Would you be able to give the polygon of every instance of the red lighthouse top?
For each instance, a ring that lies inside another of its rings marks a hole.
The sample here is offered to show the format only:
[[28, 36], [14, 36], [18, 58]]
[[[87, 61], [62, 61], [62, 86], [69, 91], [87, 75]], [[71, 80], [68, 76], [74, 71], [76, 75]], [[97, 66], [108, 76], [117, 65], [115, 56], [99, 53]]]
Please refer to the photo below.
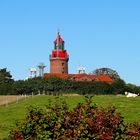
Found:
[[54, 43], [58, 43], [59, 42], [64, 43], [64, 41], [61, 37], [58, 31], [58, 35], [55, 41], [54, 42]]
[[59, 58], [63, 58], [67, 59], [68, 58], [68, 54], [64, 47], [64, 43], [65, 43], [63, 39], [61, 37], [59, 32], [58, 31], [57, 37], [54, 42], [54, 50], [52, 51], [52, 55], [50, 55], [54, 58], [57, 58], [55, 57]]

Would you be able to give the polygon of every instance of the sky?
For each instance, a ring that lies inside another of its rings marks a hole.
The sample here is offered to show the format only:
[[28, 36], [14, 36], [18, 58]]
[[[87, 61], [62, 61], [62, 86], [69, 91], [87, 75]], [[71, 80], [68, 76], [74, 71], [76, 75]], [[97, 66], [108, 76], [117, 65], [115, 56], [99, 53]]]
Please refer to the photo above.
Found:
[[140, 85], [140, 7], [140, 0], [66, 0], [0, 0], [0, 68], [6, 68], [12, 75], [15, 80], [26, 79], [29, 75], [29, 68], [38, 66], [42, 61], [46, 66], [45, 72], [50, 72], [50, 68], [49, 55], [53, 49], [54, 45], [53, 42], [56, 38], [58, 29], [59, 29], [61, 36], [65, 41], [65, 48], [69, 54], [69, 73], [77, 73], [77, 69], [80, 65], [86, 67], [86, 73], [89, 73], [98, 68], [106, 67], [117, 71], [120, 76], [126, 83], [130, 83]]

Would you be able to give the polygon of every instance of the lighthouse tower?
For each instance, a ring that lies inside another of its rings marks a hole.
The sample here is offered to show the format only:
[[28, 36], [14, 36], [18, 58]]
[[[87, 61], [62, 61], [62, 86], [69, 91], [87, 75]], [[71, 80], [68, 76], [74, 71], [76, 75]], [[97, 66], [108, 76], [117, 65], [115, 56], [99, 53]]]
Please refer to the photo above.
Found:
[[60, 32], [58, 32], [56, 40], [54, 42], [54, 48], [51, 55], [50, 56], [50, 73], [63, 74], [68, 74], [68, 63], [69, 57], [67, 52], [64, 47], [64, 43], [65, 43], [63, 39], [61, 37], [59, 33]]

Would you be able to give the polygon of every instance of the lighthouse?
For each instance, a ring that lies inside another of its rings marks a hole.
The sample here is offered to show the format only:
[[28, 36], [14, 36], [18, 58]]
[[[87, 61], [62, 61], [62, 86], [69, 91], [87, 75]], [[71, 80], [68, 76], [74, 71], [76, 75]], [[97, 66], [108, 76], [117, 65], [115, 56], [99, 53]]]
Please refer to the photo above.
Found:
[[54, 50], [53, 48], [52, 53], [49, 57], [50, 61], [50, 73], [59, 74], [68, 74], [68, 66], [69, 56], [66, 50], [65, 49], [65, 45], [64, 47], [65, 43], [63, 39], [62, 39], [59, 32], [57, 33], [57, 37], [54, 42]]
[[50, 63], [50, 73], [44, 73], [43, 75], [44, 77], [57, 76], [55, 77], [70, 79], [76, 81], [100, 81], [109, 83], [113, 83], [113, 79], [111, 78], [107, 75], [88, 74], [85, 73], [85, 68], [83, 67], [79, 67], [78, 72], [77, 74], [68, 74], [68, 66], [69, 56], [67, 52], [67, 50], [65, 50], [65, 42], [61, 37], [59, 31], [57, 34], [57, 37], [54, 41], [54, 47], [51, 54], [49, 55]]

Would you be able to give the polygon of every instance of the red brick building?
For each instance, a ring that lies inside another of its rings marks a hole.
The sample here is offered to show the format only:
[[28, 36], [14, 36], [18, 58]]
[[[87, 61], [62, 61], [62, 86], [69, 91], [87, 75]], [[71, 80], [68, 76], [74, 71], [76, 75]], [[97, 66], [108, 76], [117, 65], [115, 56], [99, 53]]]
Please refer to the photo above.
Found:
[[111, 83], [113, 82], [112, 78], [106, 75], [87, 74], [84, 73], [80, 74], [68, 74], [68, 66], [69, 56], [67, 52], [64, 47], [64, 43], [65, 43], [63, 39], [61, 37], [59, 33], [59, 31], [56, 39], [54, 42], [54, 49], [52, 50], [52, 54], [50, 56], [50, 73], [45, 73], [44, 76], [47, 77], [52, 76], [56, 76], [62, 78], [66, 78], [71, 79], [77, 81], [100, 81], [104, 82]]
[[110, 83], [114, 82], [113, 81], [110, 77], [106, 75], [102, 75], [90, 74], [63, 74], [59, 73], [61, 74], [56, 73], [58, 74], [50, 73], [45, 73], [44, 75], [45, 77], [56, 76], [61, 78], [65, 78], [77, 81], [100, 81]]

